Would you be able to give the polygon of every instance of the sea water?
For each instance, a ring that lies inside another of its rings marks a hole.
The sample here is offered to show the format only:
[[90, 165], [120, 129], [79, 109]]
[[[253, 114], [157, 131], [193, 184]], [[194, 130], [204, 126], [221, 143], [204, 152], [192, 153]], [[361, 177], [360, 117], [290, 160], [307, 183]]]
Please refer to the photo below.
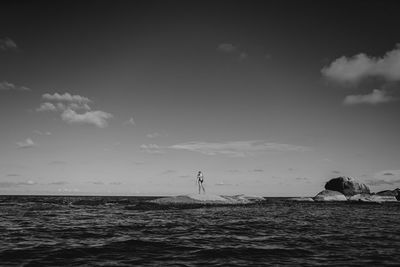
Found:
[[261, 204], [246, 206], [219, 206], [167, 207], [159, 208], [145, 203], [152, 197], [102, 197], [0, 196], [0, 265], [5, 266], [162, 266], [246, 266], [289, 265], [376, 266], [400, 264], [400, 203], [374, 204], [326, 203], [299, 203], [277, 198], [270, 198]]

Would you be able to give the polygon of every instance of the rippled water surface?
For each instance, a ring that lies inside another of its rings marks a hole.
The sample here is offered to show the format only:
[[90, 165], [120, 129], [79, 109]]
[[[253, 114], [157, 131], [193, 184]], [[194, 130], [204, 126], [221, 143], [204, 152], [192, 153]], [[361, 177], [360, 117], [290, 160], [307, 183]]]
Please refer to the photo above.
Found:
[[13, 197], [1, 196], [0, 201], [0, 265], [47, 266], [61, 265], [110, 266], [130, 266], [134, 265], [149, 266], [182, 266], [217, 265], [230, 266], [285, 265], [355, 265], [359, 266], [396, 265], [400, 264], [400, 204], [396, 203], [379, 205], [374, 204], [324, 203], [300, 203], [290, 202], [283, 199], [269, 199], [260, 205], [224, 207], [159, 208], [143, 203], [150, 198], [125, 197]]

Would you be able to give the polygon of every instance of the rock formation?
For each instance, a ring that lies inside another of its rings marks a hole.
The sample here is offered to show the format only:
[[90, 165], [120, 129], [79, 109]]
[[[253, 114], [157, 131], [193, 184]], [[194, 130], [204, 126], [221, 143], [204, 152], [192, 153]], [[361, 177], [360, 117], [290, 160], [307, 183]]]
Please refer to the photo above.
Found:
[[347, 201], [347, 199], [345, 195], [340, 192], [336, 191], [328, 190], [324, 190], [319, 193], [314, 197], [314, 201]]
[[296, 197], [288, 199], [291, 201], [302, 202], [314, 202], [313, 198], [309, 197]]
[[362, 194], [358, 194], [348, 198], [349, 201], [354, 202], [369, 202], [373, 203], [392, 202], [397, 202], [397, 199], [392, 195], [386, 195], [388, 196], [380, 195]]
[[392, 196], [396, 197], [397, 200], [400, 200], [400, 189], [398, 188], [397, 188], [393, 190], [387, 190], [381, 191], [377, 193], [376, 194], [376, 195], [383, 196]]
[[229, 204], [250, 204], [260, 202], [266, 200], [262, 197], [241, 195], [227, 196], [208, 194], [191, 194], [189, 195], [185, 195], [168, 197], [158, 198], [149, 202], [158, 204], [162, 205], [175, 204], [224, 204], [222, 205]]
[[348, 197], [351, 196], [359, 194], [370, 194], [370, 190], [367, 185], [364, 184], [357, 181], [353, 178], [349, 177], [338, 177], [332, 179], [325, 184], [325, 189], [328, 190], [336, 191], [340, 192], [346, 196]]

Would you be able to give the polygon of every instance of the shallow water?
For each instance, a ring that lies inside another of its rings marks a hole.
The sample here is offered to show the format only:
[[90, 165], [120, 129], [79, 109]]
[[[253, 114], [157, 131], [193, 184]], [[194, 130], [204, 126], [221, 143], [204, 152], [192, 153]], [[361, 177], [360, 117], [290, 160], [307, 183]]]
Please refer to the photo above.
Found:
[[324, 203], [304, 203], [290, 202], [283, 199], [268, 199], [265, 203], [249, 206], [202, 207], [158, 209], [154, 206], [142, 203], [150, 198], [127, 197], [14, 197], [0, 196], [0, 265], [46, 266], [65, 265], [130, 266], [134, 265], [149, 266], [188, 266], [211, 265], [219, 266], [304, 265], [334, 265], [355, 266], [398, 265], [400, 261], [400, 226], [399, 221], [400, 203], [374, 204]]

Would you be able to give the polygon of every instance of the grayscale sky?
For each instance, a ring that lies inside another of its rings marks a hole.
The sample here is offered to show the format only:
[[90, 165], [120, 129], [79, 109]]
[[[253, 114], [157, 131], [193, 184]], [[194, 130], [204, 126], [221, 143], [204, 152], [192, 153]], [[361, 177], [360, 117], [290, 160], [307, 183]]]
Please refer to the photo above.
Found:
[[373, 191], [400, 187], [400, 87], [400, 23], [397, 3], [385, 1], [256, 1], [8, 1], [3, 4], [0, 26], [0, 194], [59, 194], [162, 195], [191, 193], [196, 191], [195, 176], [200, 169], [204, 172], [206, 190], [211, 193], [224, 194], [242, 193], [269, 196], [312, 196], [320, 191], [327, 180], [341, 175], [352, 176], [368, 184]]

